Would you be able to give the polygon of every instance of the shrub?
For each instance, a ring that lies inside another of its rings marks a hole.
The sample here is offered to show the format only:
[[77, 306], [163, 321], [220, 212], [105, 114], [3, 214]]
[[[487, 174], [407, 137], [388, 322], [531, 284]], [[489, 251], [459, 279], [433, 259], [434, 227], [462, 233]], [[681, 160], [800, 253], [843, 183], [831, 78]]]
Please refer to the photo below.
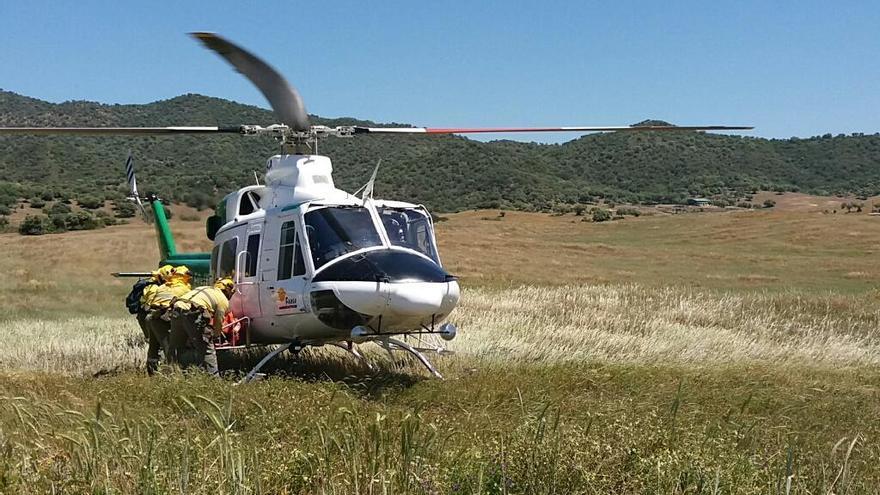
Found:
[[766, 208], [771, 208], [775, 207], [776, 203], [774, 200], [768, 199], [763, 202], [763, 207]]
[[98, 198], [93, 196], [84, 196], [76, 200], [79, 206], [86, 209], [96, 209], [102, 207], [104, 203], [103, 199]]
[[185, 213], [180, 216], [180, 220], [187, 222], [198, 221], [200, 220], [200, 218], [197, 214], [189, 213]]
[[582, 205], [578, 205], [574, 207], [574, 210], [575, 216], [583, 216], [586, 210], [586, 207]]
[[90, 230], [103, 227], [103, 222], [98, 221], [96, 217], [90, 213], [85, 211], [79, 211], [67, 215], [65, 224], [68, 230]]
[[102, 226], [111, 226], [117, 224], [117, 219], [106, 211], [102, 210], [95, 211], [95, 216], [100, 225], [99, 224], [99, 228]]
[[52, 224], [47, 216], [43, 215], [28, 215], [21, 223], [18, 230], [21, 235], [41, 235], [49, 233], [54, 230]]
[[622, 217], [628, 215], [637, 217], [641, 215], [640, 211], [634, 208], [628, 207], [622, 207], [617, 209], [617, 214]]
[[7, 215], [11, 214], [11, 208], [8, 206], [4, 204], [0, 204], [0, 216]]
[[68, 205], [61, 203], [55, 203], [54, 205], [48, 206], [43, 209], [44, 213], [50, 216], [57, 215], [65, 215], [71, 213], [72, 209]]
[[32, 208], [39, 209], [44, 207], [45, 205], [45, 201], [38, 197], [34, 197], [29, 200], [29, 203]]
[[603, 208], [594, 208], [592, 211], [592, 220], [595, 222], [602, 222], [611, 220], [612, 218], [610, 211]]
[[67, 214], [60, 215], [53, 215], [49, 216], [49, 220], [52, 225], [52, 232], [54, 233], [65, 232], [67, 229]]
[[114, 213], [117, 218], [131, 218], [135, 216], [137, 211], [137, 207], [130, 201], [126, 200], [114, 200], [113, 205]]
[[0, 216], [0, 232], [2, 232], [9, 228], [9, 221], [8, 217], [4, 216]]

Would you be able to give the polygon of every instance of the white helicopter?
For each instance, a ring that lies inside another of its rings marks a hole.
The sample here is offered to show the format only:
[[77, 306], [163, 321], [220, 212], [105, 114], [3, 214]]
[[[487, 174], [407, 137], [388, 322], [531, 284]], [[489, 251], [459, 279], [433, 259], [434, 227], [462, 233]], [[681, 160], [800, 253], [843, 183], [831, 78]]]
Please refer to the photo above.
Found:
[[[269, 360], [288, 349], [295, 353], [308, 346], [336, 345], [365, 361], [356, 345], [373, 342], [390, 351], [409, 351], [436, 377], [443, 378], [425, 354], [448, 352], [433, 339], [432, 345], [425, 345], [425, 338], [436, 337], [451, 341], [458, 333], [455, 325], [447, 320], [461, 298], [458, 280], [444, 269], [438, 253], [431, 215], [422, 205], [372, 198], [376, 172], [357, 195], [335, 188], [330, 158], [316, 154], [320, 138], [378, 134], [462, 134], [466, 133], [750, 130], [749, 126], [629, 126], [512, 128], [332, 127], [311, 125], [301, 96], [277, 71], [252, 54], [214, 33], [191, 33], [207, 47], [219, 54], [256, 85], [267, 99], [280, 123], [271, 126], [245, 125], [233, 127], [0, 128], [0, 134], [147, 135], [235, 133], [248, 136], [268, 135], [281, 142], [281, 154], [268, 158], [264, 184], [244, 187], [226, 196], [207, 223], [207, 235], [215, 243], [212, 253], [178, 253], [159, 199], [151, 194], [147, 198], [152, 204], [163, 264], [187, 265], [192, 271], [212, 277], [233, 276], [237, 290], [231, 301], [233, 313], [239, 316], [242, 338], [219, 345], [217, 349], [277, 345], [242, 379], [249, 382]], [[419, 340], [415, 346], [401, 339], [409, 337]], [[129, 181], [134, 186], [134, 171], [129, 167]], [[135, 186], [132, 195], [140, 202]]]

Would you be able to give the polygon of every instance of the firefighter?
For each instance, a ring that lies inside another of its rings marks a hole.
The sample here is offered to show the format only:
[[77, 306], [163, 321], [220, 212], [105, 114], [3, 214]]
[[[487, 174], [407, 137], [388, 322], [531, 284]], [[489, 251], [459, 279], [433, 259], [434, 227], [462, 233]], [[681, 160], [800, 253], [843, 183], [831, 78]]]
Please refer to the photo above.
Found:
[[[164, 265], [157, 270], [153, 271], [149, 279], [143, 279], [136, 283], [126, 301], [127, 305], [130, 303], [129, 299], [136, 298], [135, 311], [137, 321], [149, 346], [152, 338], [150, 330], [146, 320], [149, 313], [149, 305], [145, 304], [165, 281], [169, 278], [173, 270], [172, 265]], [[148, 350], [147, 369], [148, 374], [152, 375], [155, 371], [149, 360], [149, 350]]]
[[158, 369], [159, 361], [159, 351], [161, 350], [168, 362], [169, 354], [168, 344], [169, 340], [170, 320], [169, 310], [173, 299], [190, 291], [191, 273], [186, 265], [173, 268], [165, 279], [165, 283], [156, 287], [145, 295], [144, 303], [147, 309], [145, 324], [150, 333], [148, 341], [147, 366], [148, 374], [153, 374]]
[[221, 278], [212, 286], [198, 287], [181, 296], [174, 301], [171, 312], [170, 352], [173, 359], [184, 368], [194, 364], [199, 366], [210, 374], [217, 376], [219, 372], [214, 343], [214, 338], [221, 335], [225, 315], [229, 309], [229, 298], [233, 295], [234, 283], [231, 278]]

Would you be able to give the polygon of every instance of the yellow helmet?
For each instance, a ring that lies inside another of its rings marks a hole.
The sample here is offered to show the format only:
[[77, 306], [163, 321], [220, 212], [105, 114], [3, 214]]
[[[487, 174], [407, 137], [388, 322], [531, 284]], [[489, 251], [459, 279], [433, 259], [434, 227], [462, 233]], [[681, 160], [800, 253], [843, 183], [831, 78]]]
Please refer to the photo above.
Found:
[[182, 265], [174, 268], [172, 273], [167, 282], [171, 284], [176, 284], [180, 283], [188, 285], [192, 279], [192, 275], [188, 267]]
[[172, 275], [175, 276], [188, 277], [192, 277], [192, 274], [188, 267], [184, 265], [173, 267], [173, 271]]
[[154, 279], [161, 282], [165, 282], [170, 278], [173, 273], [174, 269], [171, 265], [163, 265], [157, 270], [152, 273]]
[[234, 282], [230, 277], [225, 277], [217, 280], [214, 285], [215, 288], [225, 291], [229, 291], [231, 292], [234, 287]]

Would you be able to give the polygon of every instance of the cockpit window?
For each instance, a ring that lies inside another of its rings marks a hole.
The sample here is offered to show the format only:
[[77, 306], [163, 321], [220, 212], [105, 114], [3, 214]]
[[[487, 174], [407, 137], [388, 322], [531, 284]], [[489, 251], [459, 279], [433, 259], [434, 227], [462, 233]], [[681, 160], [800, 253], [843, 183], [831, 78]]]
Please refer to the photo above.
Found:
[[431, 224], [426, 212], [419, 209], [407, 208], [378, 207], [378, 211], [384, 227], [392, 245], [412, 249], [427, 256], [439, 264], [439, 260], [434, 242]]
[[250, 214], [259, 209], [260, 196], [252, 191], [248, 191], [240, 198], [239, 215], [246, 215]]
[[310, 211], [305, 214], [305, 228], [308, 238], [314, 263], [316, 269], [333, 259], [350, 252], [369, 247], [382, 245], [382, 241], [373, 223], [372, 217], [367, 209], [362, 207], [327, 207]]

